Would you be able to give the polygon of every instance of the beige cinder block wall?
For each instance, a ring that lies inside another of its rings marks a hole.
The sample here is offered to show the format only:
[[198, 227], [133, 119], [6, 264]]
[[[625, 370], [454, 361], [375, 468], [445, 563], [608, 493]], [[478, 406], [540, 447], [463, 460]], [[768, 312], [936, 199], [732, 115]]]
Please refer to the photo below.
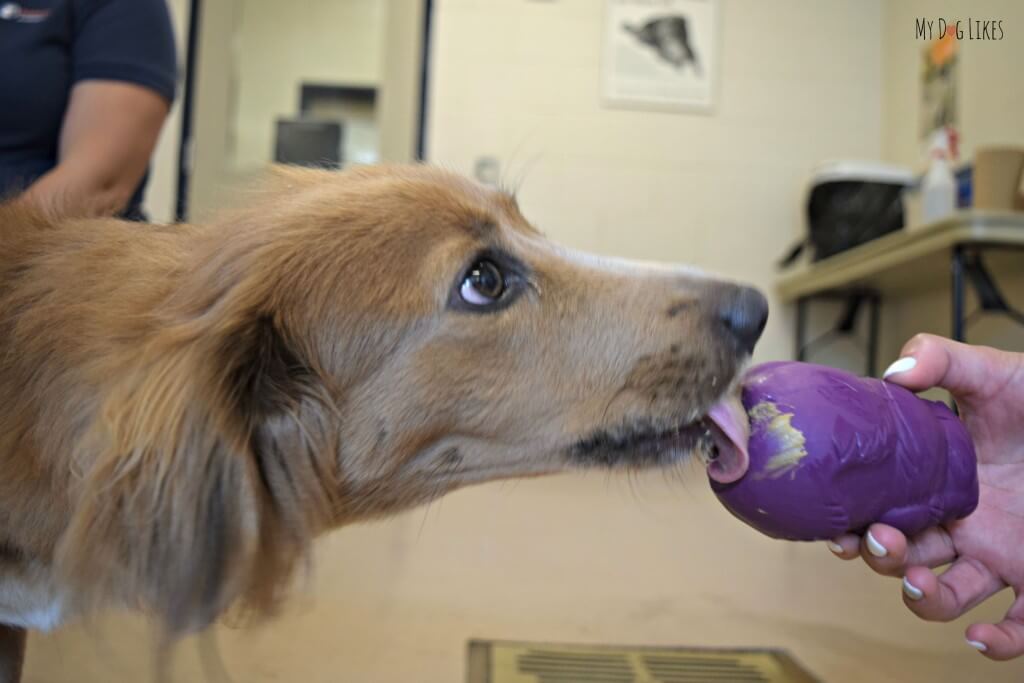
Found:
[[[922, 43], [914, 39], [914, 18], [961, 20], [964, 32], [968, 20], [1001, 20], [1005, 38], [999, 41], [965, 40], [960, 43], [961, 67], [958, 103], [963, 157], [969, 159], [980, 145], [1024, 145], [1024, 84], [1019, 73], [1024, 59], [1024, 3], [1013, 0], [891, 0], [883, 5], [884, 68], [883, 75], [883, 153], [892, 161], [913, 166], [923, 163], [918, 137], [919, 66]], [[941, 291], [887, 302], [883, 314], [884, 348], [890, 357], [897, 354], [902, 343], [916, 332], [923, 331], [950, 335], [949, 290], [944, 286]], [[1024, 329], [998, 317], [984, 317], [968, 330], [968, 341], [1024, 351]], [[1024, 251], [1013, 256], [994, 260], [994, 270], [1008, 298], [1020, 308], [1024, 308]]]
[[[696, 467], [683, 482], [654, 473], [631, 481], [595, 474], [477, 487], [386, 523], [347, 528], [320, 543], [316, 574], [281, 621], [252, 631], [217, 630], [223, 662], [237, 681], [280, 681], [397, 683], [462, 681], [465, 640], [470, 637], [516, 638], [595, 643], [786, 646], [826, 681], [944, 682], [1021, 680], [1021, 665], [992, 665], [962, 645], [963, 624], [937, 625], [918, 623], [901, 605], [897, 584], [831, 558], [823, 547], [773, 543], [741, 528], [710, 497]], [[599, 1], [440, 0], [438, 7], [430, 152], [433, 160], [467, 171], [480, 153], [494, 154], [517, 170], [536, 158], [520, 196], [526, 212], [553, 236], [576, 246], [614, 253], [692, 262], [769, 287], [773, 271], [768, 262], [799, 230], [800, 183], [810, 164], [823, 157], [881, 155], [883, 3], [723, 0], [722, 95], [715, 117], [605, 111], [597, 105], [597, 61], [602, 14]], [[32, 683], [142, 681], [153, 653], [141, 620], [111, 617], [31, 639], [27, 680]], [[788, 325], [778, 312], [760, 353], [765, 359], [789, 352]], [[195, 641], [184, 643], [173, 680], [202, 681]]]

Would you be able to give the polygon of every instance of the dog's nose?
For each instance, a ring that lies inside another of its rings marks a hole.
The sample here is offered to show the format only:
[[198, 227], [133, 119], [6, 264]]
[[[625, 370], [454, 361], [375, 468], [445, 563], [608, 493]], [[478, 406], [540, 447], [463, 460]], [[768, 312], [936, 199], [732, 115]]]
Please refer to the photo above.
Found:
[[752, 353], [763, 332], [768, 318], [769, 308], [766, 298], [757, 290], [750, 287], [730, 286], [718, 301], [716, 312], [719, 320], [736, 341], [742, 351]]

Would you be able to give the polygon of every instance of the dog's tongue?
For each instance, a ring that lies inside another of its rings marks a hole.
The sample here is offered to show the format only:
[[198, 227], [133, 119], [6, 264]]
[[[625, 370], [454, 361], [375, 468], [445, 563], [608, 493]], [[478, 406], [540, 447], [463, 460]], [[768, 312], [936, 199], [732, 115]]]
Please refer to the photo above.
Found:
[[739, 397], [732, 397], [712, 407], [707, 416], [712, 424], [711, 432], [718, 450], [718, 456], [708, 465], [708, 474], [716, 482], [726, 484], [736, 481], [746, 473], [749, 465], [748, 444], [750, 433], [750, 427], [748, 417]]

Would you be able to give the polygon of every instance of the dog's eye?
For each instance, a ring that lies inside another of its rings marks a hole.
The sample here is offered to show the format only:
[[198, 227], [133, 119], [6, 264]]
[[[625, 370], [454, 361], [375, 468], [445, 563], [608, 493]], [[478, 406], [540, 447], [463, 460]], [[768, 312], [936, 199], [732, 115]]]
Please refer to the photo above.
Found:
[[484, 306], [492, 304], [501, 298], [507, 289], [504, 275], [499, 267], [490, 260], [482, 259], [471, 267], [460, 286], [460, 296], [466, 303], [476, 306]]

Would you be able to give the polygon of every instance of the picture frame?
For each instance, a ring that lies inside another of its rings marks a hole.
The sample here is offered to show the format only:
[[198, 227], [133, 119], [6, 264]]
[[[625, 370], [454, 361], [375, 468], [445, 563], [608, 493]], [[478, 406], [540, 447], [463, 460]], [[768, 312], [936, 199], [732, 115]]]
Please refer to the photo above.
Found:
[[715, 110], [718, 87], [719, 55], [719, 0], [606, 0], [602, 56], [601, 95], [603, 103], [608, 107], [710, 113]]

